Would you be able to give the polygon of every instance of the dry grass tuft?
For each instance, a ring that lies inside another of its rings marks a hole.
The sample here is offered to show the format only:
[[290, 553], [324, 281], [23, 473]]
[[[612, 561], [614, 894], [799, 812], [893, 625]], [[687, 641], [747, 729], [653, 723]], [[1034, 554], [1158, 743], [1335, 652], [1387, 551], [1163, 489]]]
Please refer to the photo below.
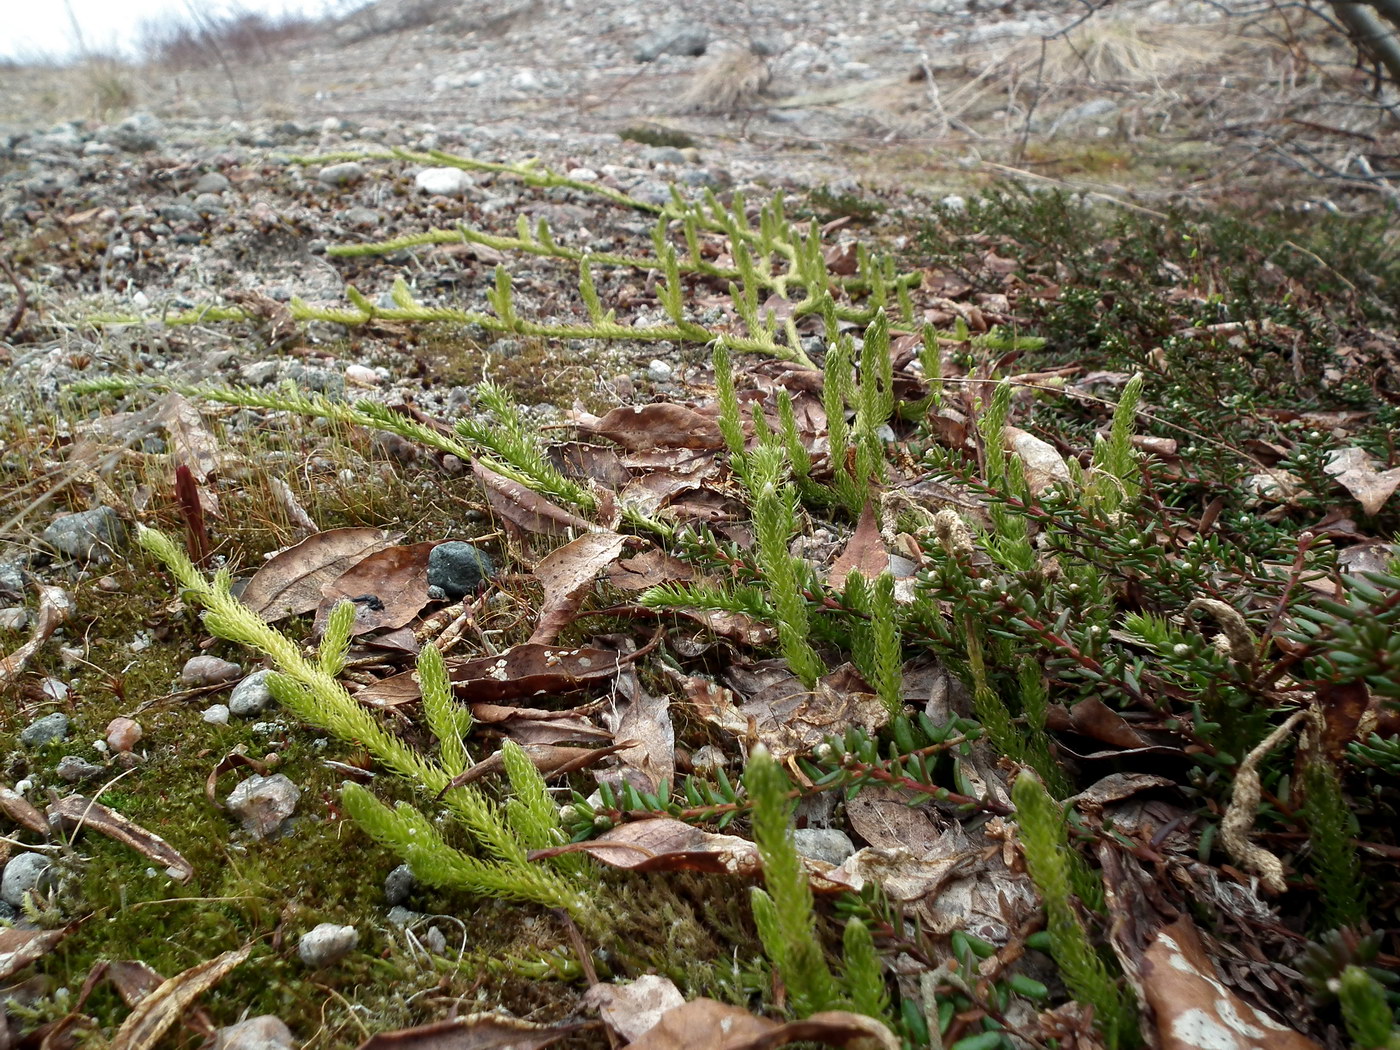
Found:
[[681, 106], [687, 111], [714, 114], [729, 114], [752, 108], [762, 99], [773, 77], [772, 68], [767, 60], [747, 49], [741, 50], [725, 51], [697, 73], [681, 99]]

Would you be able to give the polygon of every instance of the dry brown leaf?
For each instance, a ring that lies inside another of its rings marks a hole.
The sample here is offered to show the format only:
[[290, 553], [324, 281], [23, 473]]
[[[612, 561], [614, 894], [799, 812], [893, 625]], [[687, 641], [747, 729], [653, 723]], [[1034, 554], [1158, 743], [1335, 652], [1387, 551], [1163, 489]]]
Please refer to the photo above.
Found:
[[554, 1025], [537, 1024], [498, 1013], [477, 1013], [412, 1028], [376, 1034], [360, 1044], [357, 1050], [538, 1050], [571, 1035], [587, 1029], [592, 1025], [578, 1023]]
[[612, 740], [612, 734], [598, 725], [587, 716], [609, 702], [605, 696], [601, 701], [596, 701], [578, 708], [564, 711], [517, 707], [486, 703], [473, 703], [469, 706], [475, 721], [491, 725], [499, 732], [526, 747], [533, 745], [559, 744], [564, 742], [593, 743]]
[[600, 418], [580, 412], [573, 413], [574, 422], [583, 430], [609, 439], [629, 450], [642, 450], [660, 448], [715, 449], [723, 447], [724, 442], [715, 418], [688, 407], [671, 403], [655, 403], [646, 405], [617, 407]]
[[[448, 669], [458, 700], [496, 702], [539, 695], [571, 692], [614, 678], [620, 667], [617, 651], [583, 647], [572, 649], [526, 642], [494, 656], [448, 661]], [[414, 670], [387, 678], [359, 692], [356, 698], [376, 706], [396, 706], [417, 700], [422, 695]]]
[[77, 928], [77, 923], [60, 928], [49, 930], [29, 930], [14, 928], [0, 928], [0, 980], [5, 980], [47, 955], [67, 936]]
[[873, 785], [864, 788], [846, 803], [846, 812], [853, 830], [871, 846], [882, 849], [903, 849], [915, 856], [922, 856], [935, 847], [942, 833], [934, 820], [931, 808], [925, 804], [911, 805], [915, 800], [926, 804], [927, 798], [902, 789], [881, 785]]
[[51, 831], [43, 814], [26, 799], [7, 785], [0, 783], [0, 813], [15, 823], [47, 838]]
[[635, 745], [619, 754], [619, 769], [601, 772], [597, 779], [618, 788], [624, 779], [644, 791], [655, 792], [663, 781], [672, 782], [675, 772], [675, 733], [670, 714], [670, 699], [663, 693], [652, 694], [643, 688], [633, 666], [629, 664], [618, 675], [614, 693], [621, 701], [603, 712], [603, 720], [616, 740], [630, 740]]
[[242, 602], [265, 619], [271, 621], [312, 611], [321, 603], [323, 588], [363, 558], [386, 547], [398, 539], [399, 535], [375, 528], [351, 527], [319, 532], [274, 555], [257, 571], [239, 596]]
[[1356, 446], [1331, 451], [1323, 470], [1335, 478], [1361, 505], [1366, 514], [1375, 515], [1400, 485], [1400, 467], [1382, 471], [1377, 470], [1378, 461]]
[[315, 631], [320, 633], [331, 610], [340, 600], [349, 599], [355, 603], [356, 615], [352, 636], [386, 628], [399, 628], [409, 623], [428, 603], [428, 559], [436, 540], [408, 545], [394, 545], [371, 553], [322, 586], [322, 599], [316, 612]]
[[697, 691], [690, 696], [702, 718], [738, 738], [746, 739], [752, 730], [780, 762], [808, 753], [828, 736], [843, 734], [852, 725], [873, 733], [888, 721], [888, 710], [868, 688], [852, 665], [846, 663], [819, 680], [814, 690], [807, 690], [791, 673], [785, 661], [773, 660], [731, 666], [725, 676], [734, 689], [748, 695], [737, 707], [727, 690], [710, 690], [702, 679], [693, 679]]
[[74, 794], [49, 805], [47, 812], [49, 821], [54, 827], [69, 831], [79, 828], [88, 828], [134, 849], [150, 860], [165, 867], [168, 874], [179, 881], [185, 881], [195, 873], [189, 861], [163, 839], [111, 809], [84, 796]]
[[1320, 1045], [1283, 1025], [1245, 1001], [1217, 979], [1191, 919], [1184, 917], [1159, 930], [1147, 947], [1140, 966], [1140, 977], [1149, 1015], [1155, 1018], [1160, 1050], [1321, 1050]]
[[689, 870], [715, 874], [754, 876], [763, 870], [756, 845], [741, 837], [707, 832], [700, 828], [672, 818], [653, 818], [620, 825], [601, 838], [582, 843], [578, 848], [600, 862], [625, 870], [646, 871], [666, 871]]
[[753, 1015], [743, 1008], [701, 998], [668, 1011], [650, 1031], [627, 1045], [626, 1050], [767, 1050], [797, 1042], [815, 1042], [858, 1050], [899, 1050], [900, 1042], [889, 1029], [876, 1019], [843, 1011], [823, 1011], [804, 1019], [783, 1024]]
[[160, 398], [153, 406], [153, 420], [166, 430], [171, 459], [176, 466], [185, 465], [200, 483], [205, 483], [220, 467], [223, 454], [217, 438], [207, 429], [197, 408], [179, 393], [173, 391]]
[[625, 591], [639, 591], [674, 581], [687, 581], [693, 578], [694, 572], [689, 564], [656, 548], [651, 548], [636, 556], [620, 560], [608, 567], [607, 578], [611, 585]]
[[620, 1037], [630, 1041], [638, 1038], [657, 1025], [666, 1012], [684, 1005], [684, 997], [669, 978], [653, 974], [646, 974], [627, 984], [597, 984], [587, 990], [583, 998], [583, 1006], [596, 1008], [605, 1024]]
[[529, 639], [529, 643], [552, 644], [563, 629], [568, 626], [599, 573], [615, 561], [623, 548], [627, 538], [613, 531], [589, 532], [554, 550], [535, 567], [534, 574], [543, 587], [544, 595], [536, 627]]
[[475, 459], [471, 468], [482, 485], [488, 502], [496, 514], [507, 524], [526, 533], [539, 534], [565, 534], [571, 530], [586, 532], [596, 528], [593, 524], [558, 506], [525, 485], [496, 473]]
[[60, 625], [70, 617], [76, 609], [76, 604], [70, 594], [60, 587], [38, 584], [39, 604], [34, 625], [29, 639], [13, 652], [0, 658], [0, 687], [7, 685], [21, 673], [35, 653]]
[[167, 1030], [178, 1021], [185, 1011], [195, 1000], [248, 958], [254, 946], [250, 943], [192, 967], [166, 980], [138, 1003], [123, 1023], [111, 1042], [111, 1050], [153, 1050]]
[[828, 584], [834, 589], [843, 590], [850, 572], [857, 571], [868, 580], [874, 580], [889, 569], [889, 554], [885, 546], [872, 505], [867, 502], [860, 515], [855, 532], [840, 555], [832, 565], [828, 577]]

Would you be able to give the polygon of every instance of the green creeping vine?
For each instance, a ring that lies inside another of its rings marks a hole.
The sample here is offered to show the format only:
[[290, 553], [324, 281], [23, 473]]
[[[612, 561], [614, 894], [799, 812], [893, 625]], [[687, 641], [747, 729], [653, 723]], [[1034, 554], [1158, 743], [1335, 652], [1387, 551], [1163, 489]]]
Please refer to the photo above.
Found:
[[340, 602], [330, 616], [320, 658], [314, 662], [302, 656], [296, 643], [270, 626], [230, 594], [230, 574], [223, 569], [207, 580], [177, 545], [160, 532], [143, 527], [138, 541], [176, 576], [186, 597], [204, 608], [204, 625], [218, 636], [259, 651], [274, 661], [279, 671], [268, 679], [273, 696], [297, 717], [346, 741], [355, 741], [426, 797], [441, 796], [443, 806], [485, 855], [476, 857], [448, 845], [435, 822], [406, 802], [389, 808], [358, 785], [346, 784], [341, 795], [346, 809], [368, 834], [403, 855], [417, 877], [426, 884], [461, 889], [474, 894], [531, 902], [564, 910], [595, 933], [602, 929], [602, 914], [586, 887], [578, 885], [582, 859], [567, 854], [534, 864], [527, 852], [561, 844], [567, 840], [541, 776], [516, 745], [506, 741], [502, 753], [516, 797], [503, 810], [476, 787], [452, 787], [452, 778], [466, 766], [467, 758], [462, 738], [470, 723], [450, 702], [450, 686], [440, 653], [429, 644], [418, 662], [427, 721], [439, 743], [440, 755], [434, 762], [385, 730], [337, 681], [334, 674], [343, 667], [354, 613], [353, 603]]

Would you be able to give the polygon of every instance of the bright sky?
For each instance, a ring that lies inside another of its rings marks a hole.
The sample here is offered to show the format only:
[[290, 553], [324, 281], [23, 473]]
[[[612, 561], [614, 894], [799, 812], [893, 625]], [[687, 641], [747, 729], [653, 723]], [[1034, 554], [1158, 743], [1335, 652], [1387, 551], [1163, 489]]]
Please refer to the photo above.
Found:
[[219, 15], [234, 12], [260, 12], [275, 16], [291, 10], [318, 13], [327, 9], [341, 10], [362, 5], [341, 0], [240, 0], [212, 3], [201, 0], [65, 0], [0, 0], [0, 8], [4, 8], [3, 27], [0, 31], [0, 58], [41, 59], [62, 59], [77, 53], [73, 21], [81, 27], [82, 39], [89, 51], [120, 51], [130, 54], [142, 21], [172, 17], [188, 20], [191, 8], [203, 15]]

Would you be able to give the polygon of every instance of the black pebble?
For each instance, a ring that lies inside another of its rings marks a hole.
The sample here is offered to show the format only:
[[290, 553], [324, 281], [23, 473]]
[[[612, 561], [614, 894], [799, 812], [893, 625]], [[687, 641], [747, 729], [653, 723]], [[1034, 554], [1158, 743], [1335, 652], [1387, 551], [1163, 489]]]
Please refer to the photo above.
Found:
[[453, 541], [438, 544], [429, 553], [427, 581], [430, 589], [436, 587], [451, 601], [477, 592], [494, 575], [495, 569], [490, 557], [484, 552], [469, 543]]

